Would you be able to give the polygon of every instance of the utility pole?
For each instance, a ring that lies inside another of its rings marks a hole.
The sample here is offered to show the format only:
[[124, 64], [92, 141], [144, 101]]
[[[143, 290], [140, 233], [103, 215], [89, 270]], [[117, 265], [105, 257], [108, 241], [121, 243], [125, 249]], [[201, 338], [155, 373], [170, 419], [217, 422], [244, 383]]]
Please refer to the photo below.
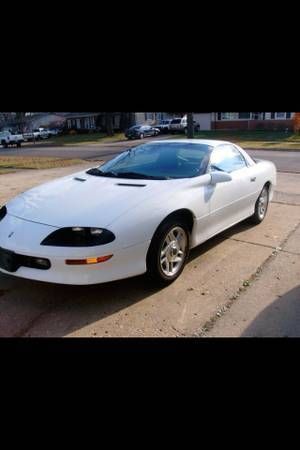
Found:
[[192, 139], [194, 138], [194, 128], [193, 117], [193, 113], [187, 113], [187, 138]]

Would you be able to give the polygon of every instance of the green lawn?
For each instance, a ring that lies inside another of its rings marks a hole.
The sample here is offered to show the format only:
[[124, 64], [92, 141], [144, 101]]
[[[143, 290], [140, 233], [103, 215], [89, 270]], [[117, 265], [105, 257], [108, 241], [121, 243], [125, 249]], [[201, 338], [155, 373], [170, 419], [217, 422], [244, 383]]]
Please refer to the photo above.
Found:
[[213, 130], [211, 131], [203, 131], [195, 134], [195, 138], [215, 139], [226, 140], [236, 143], [242, 147], [247, 148], [275, 149], [292, 150], [290, 149], [300, 150], [300, 134], [295, 134], [291, 132], [286, 133], [281, 131], [233, 131]]
[[24, 156], [20, 157], [9, 156], [5, 157], [0, 157], [0, 174], [10, 173], [20, 169], [44, 169], [64, 167], [81, 163], [85, 161], [78, 159], [64, 159], [58, 158], [36, 157], [29, 157]]
[[115, 133], [113, 136], [109, 137], [104, 133], [91, 133], [87, 134], [64, 135], [50, 138], [44, 142], [60, 146], [63, 145], [63, 146], [72, 145], [80, 145], [86, 143], [90, 144], [105, 143], [117, 142], [122, 141], [126, 139], [124, 133]]

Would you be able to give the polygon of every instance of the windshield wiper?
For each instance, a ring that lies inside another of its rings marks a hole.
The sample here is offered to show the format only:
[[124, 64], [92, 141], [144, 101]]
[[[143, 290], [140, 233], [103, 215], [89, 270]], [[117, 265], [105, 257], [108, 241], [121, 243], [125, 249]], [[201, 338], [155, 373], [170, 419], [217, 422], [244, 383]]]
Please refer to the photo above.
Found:
[[210, 167], [218, 171], [226, 172], [224, 170], [215, 165], [211, 165]]
[[85, 173], [96, 176], [109, 177], [118, 177], [118, 175], [113, 172], [104, 172], [97, 168], [94, 168], [90, 169]]
[[120, 172], [115, 174], [120, 178], [124, 178], [141, 179], [147, 179], [162, 180], [166, 180], [167, 178], [168, 177], [158, 176], [153, 176], [145, 174], [134, 172]]

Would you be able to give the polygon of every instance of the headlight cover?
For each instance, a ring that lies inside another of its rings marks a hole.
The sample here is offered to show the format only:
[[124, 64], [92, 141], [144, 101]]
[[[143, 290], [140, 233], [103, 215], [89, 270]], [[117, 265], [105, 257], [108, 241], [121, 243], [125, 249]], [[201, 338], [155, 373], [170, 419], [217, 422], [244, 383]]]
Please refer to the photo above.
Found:
[[66, 247], [88, 247], [102, 245], [107, 244], [115, 240], [115, 235], [108, 230], [100, 228], [74, 227], [65, 227], [57, 230], [53, 232], [42, 241], [41, 245], [53, 246]]
[[0, 208], [0, 221], [5, 217], [7, 213], [7, 209], [6, 206], [4, 206]]

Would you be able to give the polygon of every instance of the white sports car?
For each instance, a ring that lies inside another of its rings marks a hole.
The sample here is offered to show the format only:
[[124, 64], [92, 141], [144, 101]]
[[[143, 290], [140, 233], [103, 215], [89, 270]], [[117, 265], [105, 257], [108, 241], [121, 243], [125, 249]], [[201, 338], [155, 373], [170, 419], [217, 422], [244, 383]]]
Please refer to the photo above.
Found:
[[172, 282], [180, 275], [188, 257], [189, 250], [224, 230], [249, 217], [255, 223], [259, 223], [264, 219], [276, 180], [276, 169], [273, 162], [254, 160], [239, 146], [225, 141], [183, 139], [150, 142], [128, 150], [102, 166], [67, 176], [32, 189], [16, 197], [0, 209], [0, 270], [4, 273], [31, 279], [66, 284], [95, 284], [135, 276], [146, 272], [153, 278], [165, 284]]

